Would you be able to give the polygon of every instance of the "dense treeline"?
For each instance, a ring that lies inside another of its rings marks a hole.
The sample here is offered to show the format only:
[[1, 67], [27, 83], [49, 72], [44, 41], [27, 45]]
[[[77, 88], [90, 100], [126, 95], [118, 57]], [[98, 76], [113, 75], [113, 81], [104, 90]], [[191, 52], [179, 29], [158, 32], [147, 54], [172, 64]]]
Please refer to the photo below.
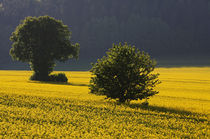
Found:
[[200, 63], [209, 64], [203, 60], [210, 58], [210, 2], [207, 0], [131, 0], [133, 1], [125, 0], [53, 0], [1, 0], [0, 5], [0, 68], [5, 67], [5, 64], [11, 63], [11, 59], [8, 53], [11, 46], [9, 39], [9, 37], [21, 20], [28, 16], [32, 16], [49, 15], [61, 20], [71, 28], [73, 40], [81, 44], [80, 60], [79, 65], [89, 65], [89, 62], [101, 57], [107, 49], [111, 47], [113, 43], [123, 42], [125, 41], [129, 43], [134, 44], [140, 49], [150, 53], [153, 57], [157, 58], [159, 62], [167, 61], [168, 64], [173, 61], [190, 60], [196, 60]]

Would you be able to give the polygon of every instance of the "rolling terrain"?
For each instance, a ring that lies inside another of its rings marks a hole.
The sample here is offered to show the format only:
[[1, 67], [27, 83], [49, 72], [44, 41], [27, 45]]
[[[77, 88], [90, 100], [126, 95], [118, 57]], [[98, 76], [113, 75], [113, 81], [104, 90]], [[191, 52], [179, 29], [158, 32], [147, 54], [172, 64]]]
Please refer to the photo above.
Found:
[[91, 72], [64, 72], [69, 79], [69, 83], [65, 84], [59, 84], [43, 82], [29, 81], [32, 71], [0, 71], [0, 137], [11, 138], [17, 137], [54, 138], [66, 137], [77, 138], [139, 138], [145, 137], [148, 138], [170, 138], [174, 137], [183, 138], [210, 138], [210, 68], [159, 68], [154, 71], [160, 73], [160, 79], [162, 82], [156, 89], [160, 91], [159, 94], [149, 99], [149, 107], [141, 106], [142, 101], [131, 101], [131, 104], [118, 105], [115, 101], [104, 99], [104, 96], [97, 96], [89, 93], [88, 85], [91, 76]]

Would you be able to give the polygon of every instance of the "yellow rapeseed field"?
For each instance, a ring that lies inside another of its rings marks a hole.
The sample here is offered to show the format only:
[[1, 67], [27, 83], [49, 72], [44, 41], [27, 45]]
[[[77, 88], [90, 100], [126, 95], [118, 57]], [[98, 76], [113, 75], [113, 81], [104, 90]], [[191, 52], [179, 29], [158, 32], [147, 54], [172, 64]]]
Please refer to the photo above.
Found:
[[0, 138], [63, 138], [150, 138], [210, 138], [210, 121], [209, 117], [210, 113], [210, 68], [159, 68], [155, 71], [160, 73], [160, 80], [163, 82], [156, 88], [161, 92], [149, 100], [149, 107], [144, 107], [140, 104], [144, 101], [132, 101], [131, 104], [118, 105], [115, 101], [106, 100], [104, 96], [97, 96], [89, 93], [88, 85], [91, 75], [89, 72], [65, 72], [69, 79], [69, 84], [58, 84], [32, 81], [28, 80], [32, 73], [31, 71], [0, 71]]

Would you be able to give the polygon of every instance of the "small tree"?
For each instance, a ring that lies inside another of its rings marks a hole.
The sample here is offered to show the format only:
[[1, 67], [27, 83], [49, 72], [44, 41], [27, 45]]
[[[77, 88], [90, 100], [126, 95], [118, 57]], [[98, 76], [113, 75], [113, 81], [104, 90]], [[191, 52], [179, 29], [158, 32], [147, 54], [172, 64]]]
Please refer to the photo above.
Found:
[[107, 98], [118, 99], [122, 104], [126, 101], [130, 102], [130, 100], [145, 99], [158, 93], [158, 91], [155, 91], [154, 88], [160, 82], [158, 79], [158, 74], [152, 73], [155, 67], [155, 61], [151, 59], [149, 55], [136, 49], [135, 46], [130, 46], [125, 43], [122, 47], [121, 43], [118, 45], [113, 45], [113, 48], [109, 49], [106, 57], [105, 55], [102, 59], [98, 59], [97, 63], [94, 64], [91, 70], [93, 77], [91, 77], [90, 86], [91, 93], [102, 95], [106, 95]]
[[71, 58], [78, 58], [79, 50], [79, 43], [74, 44], [70, 43], [71, 33], [69, 30], [67, 25], [65, 25], [60, 21], [48, 16], [41, 16], [39, 17], [27, 17], [22, 21], [20, 25], [18, 25], [10, 38], [11, 41], [13, 42], [12, 47], [10, 50], [10, 54], [14, 60], [25, 62], [27, 62], [30, 64], [31, 68], [34, 72], [34, 75], [31, 77], [35, 80], [48, 80], [50, 72], [51, 73], [55, 65], [55, 60], [63, 62]]

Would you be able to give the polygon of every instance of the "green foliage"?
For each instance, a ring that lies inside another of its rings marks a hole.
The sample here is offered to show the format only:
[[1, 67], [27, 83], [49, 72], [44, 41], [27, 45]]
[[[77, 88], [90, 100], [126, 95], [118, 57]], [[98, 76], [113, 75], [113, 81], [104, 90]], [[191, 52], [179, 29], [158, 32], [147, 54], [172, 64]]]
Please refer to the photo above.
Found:
[[26, 17], [11, 35], [10, 40], [13, 42], [12, 47], [10, 50], [10, 54], [14, 60], [25, 62], [28, 62], [31, 66], [31, 68], [34, 72], [33, 79], [40, 80], [46, 80], [51, 72], [52, 72], [55, 65], [55, 60], [63, 62], [71, 58], [78, 58], [79, 50], [79, 43], [72, 44], [70, 40], [71, 36], [71, 32], [69, 30], [67, 25], [65, 25], [60, 21], [48, 16], [41, 16], [39, 17]]
[[64, 73], [57, 73], [59, 74], [54, 74], [49, 76], [49, 81], [56, 82], [68, 82], [68, 79]]
[[30, 80], [37, 80], [41, 81], [56, 82], [63, 82], [67, 83], [68, 81], [68, 79], [64, 73], [57, 73], [59, 74], [54, 74], [46, 76], [41, 76], [34, 74], [30, 77]]
[[145, 99], [158, 93], [158, 91], [155, 91], [154, 88], [160, 82], [158, 79], [158, 74], [154, 74], [152, 73], [155, 67], [155, 61], [151, 59], [149, 55], [136, 49], [135, 46], [131, 46], [126, 43], [123, 46], [120, 42], [119, 45], [115, 45], [107, 52], [107, 56], [105, 56], [97, 61], [93, 66], [91, 70], [93, 76], [90, 82], [90, 87], [91, 93], [101, 95], [105, 95], [109, 98], [115, 99], [119, 99], [119, 102], [123, 103], [127, 101], [140, 99]]

